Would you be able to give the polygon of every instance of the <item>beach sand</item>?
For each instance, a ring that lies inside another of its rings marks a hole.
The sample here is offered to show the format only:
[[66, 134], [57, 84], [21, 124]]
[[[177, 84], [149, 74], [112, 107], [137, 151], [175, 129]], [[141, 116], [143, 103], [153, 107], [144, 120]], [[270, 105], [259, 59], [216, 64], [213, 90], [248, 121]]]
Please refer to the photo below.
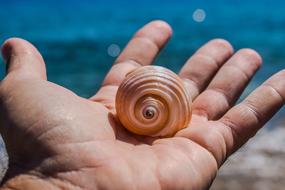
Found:
[[281, 124], [273, 129], [264, 128], [252, 139], [242, 148], [227, 160], [220, 170], [216, 179], [213, 184], [212, 188], [209, 190], [239, 190], [243, 189], [250, 190], [279, 190], [284, 189], [285, 185], [285, 124]]

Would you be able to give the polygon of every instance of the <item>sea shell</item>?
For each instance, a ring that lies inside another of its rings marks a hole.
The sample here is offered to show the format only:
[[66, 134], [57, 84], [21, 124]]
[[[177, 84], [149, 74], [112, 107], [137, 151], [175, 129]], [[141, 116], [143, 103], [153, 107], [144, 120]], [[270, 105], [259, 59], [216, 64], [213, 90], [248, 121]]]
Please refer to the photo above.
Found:
[[189, 123], [191, 118], [191, 99], [185, 88], [181, 79], [173, 72], [163, 67], [157, 66], [143, 66], [128, 74], [119, 87], [116, 97], [116, 110], [118, 118], [124, 127], [135, 134], [157, 137], [169, 137], [174, 135], [179, 130], [186, 127]]

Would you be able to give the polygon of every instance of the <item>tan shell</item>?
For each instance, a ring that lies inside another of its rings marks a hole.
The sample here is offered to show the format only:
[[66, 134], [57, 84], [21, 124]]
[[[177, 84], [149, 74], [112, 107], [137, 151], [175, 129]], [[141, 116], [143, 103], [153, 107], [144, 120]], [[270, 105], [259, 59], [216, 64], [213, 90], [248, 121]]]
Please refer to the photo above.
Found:
[[169, 137], [174, 135], [179, 130], [187, 126], [191, 118], [191, 99], [186, 90], [180, 78], [173, 72], [165, 68], [158, 66], [143, 66], [128, 74], [126, 78], [119, 87], [116, 97], [116, 110], [118, 118], [124, 127], [135, 134], [157, 137]]

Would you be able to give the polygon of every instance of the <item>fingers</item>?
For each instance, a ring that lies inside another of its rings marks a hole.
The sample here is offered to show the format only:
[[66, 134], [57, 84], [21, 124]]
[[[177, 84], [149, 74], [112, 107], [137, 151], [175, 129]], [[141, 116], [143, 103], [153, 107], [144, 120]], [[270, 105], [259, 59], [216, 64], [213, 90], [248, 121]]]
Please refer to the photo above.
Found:
[[156, 56], [166, 43], [172, 34], [172, 30], [168, 24], [162, 21], [153, 21], [146, 25], [137, 32], [127, 45], [121, 54], [116, 61], [114, 65], [109, 72], [104, 80], [103, 85], [119, 85], [124, 78], [126, 74], [130, 72], [134, 69], [142, 65], [147, 65], [151, 64]]
[[[228, 140], [227, 144], [233, 144], [229, 148], [232, 152], [241, 146], [261, 128], [282, 106], [285, 102], [285, 70], [283, 70], [273, 76], [249, 95], [245, 100], [228, 111], [220, 120], [226, 130], [230, 129], [232, 135], [232, 139]], [[234, 143], [229, 143], [231, 141]]]
[[114, 100], [116, 93], [118, 87], [128, 73], [137, 68], [143, 65], [147, 65], [151, 64], [159, 52], [163, 47], [171, 36], [172, 34], [172, 30], [168, 24], [162, 21], [153, 21], [146, 25], [138, 31], [127, 45], [112, 67], [104, 80], [102, 88], [92, 97], [90, 99], [94, 101], [98, 101], [102, 103], [112, 110], [114, 107]]
[[46, 71], [44, 61], [42, 57], [35, 47], [33, 45], [26, 41], [22, 39], [16, 38], [12, 38], [5, 41], [5, 42], [2, 47], [2, 54], [4, 59], [6, 63], [6, 68], [7, 74], [15, 73], [29, 77], [39, 78], [44, 79], [46, 79]]
[[185, 84], [189, 91], [192, 98], [193, 99], [205, 89], [214, 75], [224, 63], [228, 59], [229, 59], [233, 52], [233, 47], [226, 41], [221, 39], [217, 39], [209, 42], [198, 50], [186, 63], [181, 70], [179, 74], [185, 82]]
[[215, 76], [205, 91], [200, 95], [196, 99], [193, 103], [193, 113], [206, 116], [208, 119], [212, 120], [220, 118], [236, 101], [239, 97], [247, 85], [250, 80], [254, 75], [258, 69], [261, 65], [262, 61], [261, 57], [254, 51], [250, 49], [242, 49], [236, 53], [233, 57], [224, 64]]

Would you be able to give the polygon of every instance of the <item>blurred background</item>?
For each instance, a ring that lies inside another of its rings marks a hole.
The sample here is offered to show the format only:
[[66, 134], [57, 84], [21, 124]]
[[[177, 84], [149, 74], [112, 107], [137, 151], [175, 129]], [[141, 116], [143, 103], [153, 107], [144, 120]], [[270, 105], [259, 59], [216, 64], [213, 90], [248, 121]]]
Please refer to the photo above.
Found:
[[[151, 20], [160, 19], [167, 21], [173, 28], [174, 34], [168, 45], [156, 60], [156, 64], [178, 71], [186, 60], [203, 44], [212, 38], [223, 38], [231, 42], [236, 50], [243, 47], [253, 48], [261, 54], [264, 60], [264, 64], [246, 90], [243, 97], [260, 84], [268, 77], [279, 70], [285, 68], [285, 1], [279, 0], [270, 1], [266, 0], [218, 0], [214, 1], [200, 0], [166, 0], [162, 1], [148, 0], [141, 1], [123, 0], [97, 0], [91, 1], [77, 0], [51, 0], [47, 1], [29, 0], [0, 0], [0, 43], [10, 37], [20, 37], [30, 41], [40, 50], [46, 62], [49, 80], [72, 90], [81, 96], [88, 97], [95, 93], [111, 65], [136, 30]], [[285, 131], [283, 118], [285, 113], [283, 108], [251, 142], [236, 154], [230, 158], [222, 168], [211, 190], [236, 189], [283, 189], [285, 182]], [[0, 76], [4, 76], [5, 67], [1, 63]]]

